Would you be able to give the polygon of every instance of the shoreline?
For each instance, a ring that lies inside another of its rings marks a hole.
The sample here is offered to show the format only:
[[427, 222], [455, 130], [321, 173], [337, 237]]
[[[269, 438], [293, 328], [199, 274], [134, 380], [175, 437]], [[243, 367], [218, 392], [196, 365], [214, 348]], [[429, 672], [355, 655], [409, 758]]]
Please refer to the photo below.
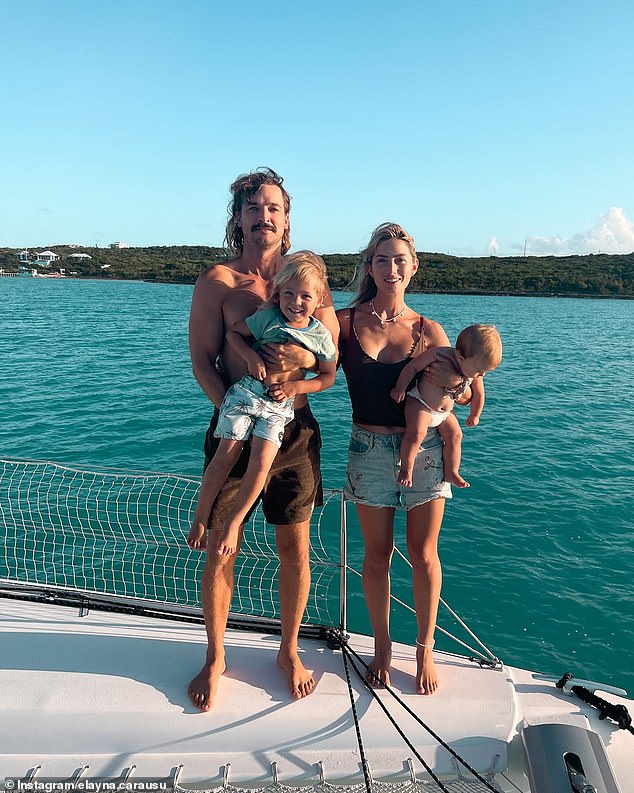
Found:
[[[469, 296], [514, 297], [552, 298], [614, 300], [634, 300], [634, 295], [603, 294], [597, 293], [547, 292], [522, 292], [474, 290], [421, 290], [410, 288], [408, 294]], [[187, 285], [194, 286], [196, 279], [129, 278], [108, 278], [89, 276], [76, 276], [46, 277], [32, 280], [73, 281], [104, 282], [132, 282], [154, 284], [177, 285]], [[352, 292], [351, 290], [330, 286], [331, 292], [336, 293]]]

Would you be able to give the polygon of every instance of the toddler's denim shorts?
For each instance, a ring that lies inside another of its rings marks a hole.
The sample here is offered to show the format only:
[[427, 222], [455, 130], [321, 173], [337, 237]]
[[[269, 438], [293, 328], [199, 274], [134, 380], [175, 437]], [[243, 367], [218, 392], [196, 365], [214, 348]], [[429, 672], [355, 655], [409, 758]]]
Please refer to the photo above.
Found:
[[267, 385], [246, 374], [228, 389], [221, 405], [216, 431], [216, 437], [234, 440], [245, 441], [252, 435], [271, 442], [279, 448], [282, 442], [286, 425], [294, 418], [294, 398], [279, 402], [275, 401], [268, 396]]
[[436, 428], [430, 429], [421, 445], [415, 461], [412, 488], [402, 487], [397, 480], [397, 474], [400, 467], [400, 446], [402, 434], [379, 435], [361, 428], [353, 424], [349, 447], [346, 483], [344, 492], [347, 499], [356, 503], [376, 507], [404, 508], [408, 510], [437, 498], [452, 498], [451, 485], [445, 481], [442, 456], [443, 442]]

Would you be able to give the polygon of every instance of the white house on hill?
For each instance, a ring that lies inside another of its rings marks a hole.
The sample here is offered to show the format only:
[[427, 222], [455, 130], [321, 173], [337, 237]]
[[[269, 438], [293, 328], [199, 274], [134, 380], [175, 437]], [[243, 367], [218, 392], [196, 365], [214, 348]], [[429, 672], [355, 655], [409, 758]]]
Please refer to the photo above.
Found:
[[34, 263], [44, 266], [48, 266], [59, 258], [58, 254], [55, 253], [49, 250], [41, 252], [37, 252], [37, 257]]
[[110, 244], [110, 248], [113, 249], [120, 249], [129, 248], [130, 246], [129, 244], [122, 242], [115, 242]]
[[92, 260], [91, 256], [85, 253], [74, 253], [67, 256], [67, 259], [78, 261]]

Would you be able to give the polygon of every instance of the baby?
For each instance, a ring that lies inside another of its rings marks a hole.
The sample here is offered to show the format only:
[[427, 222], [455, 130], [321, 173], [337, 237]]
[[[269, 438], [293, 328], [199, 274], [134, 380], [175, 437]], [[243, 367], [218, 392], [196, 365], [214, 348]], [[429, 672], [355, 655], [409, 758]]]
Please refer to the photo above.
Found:
[[[498, 331], [494, 326], [477, 324], [465, 328], [458, 336], [455, 347], [432, 347], [416, 357], [404, 367], [390, 396], [399, 403], [407, 396], [405, 407], [406, 428], [401, 443], [401, 460], [398, 481], [402, 486], [411, 487], [414, 462], [421, 443], [430, 427], [437, 427], [445, 445], [443, 452], [444, 480], [459, 487], [468, 487], [469, 483], [460, 476], [461, 442], [462, 433], [453, 409], [456, 402], [471, 385], [472, 395], [467, 426], [476, 427], [484, 406], [484, 393], [483, 376], [497, 367], [502, 359], [502, 345]], [[434, 386], [423, 370], [435, 361], [440, 361], [450, 374], [445, 386]], [[420, 373], [420, 377], [410, 390], [406, 392], [409, 383]]]
[[[228, 555], [236, 552], [240, 527], [261, 492], [283, 438], [285, 425], [294, 417], [294, 395], [318, 392], [333, 385], [336, 371], [336, 351], [331, 334], [324, 325], [311, 315], [321, 306], [328, 289], [326, 268], [322, 259], [311, 251], [301, 251], [286, 257], [286, 263], [273, 279], [270, 296], [257, 312], [232, 326], [227, 333], [226, 341], [245, 361], [249, 373], [228, 389], [221, 406], [216, 432], [221, 441], [203, 476], [199, 498], [187, 542], [194, 549], [200, 548], [213, 504], [229, 473], [237, 461], [246, 440], [251, 437], [251, 448], [247, 470], [242, 480], [231, 512], [225, 522], [218, 555]], [[306, 372], [302, 370], [269, 372], [257, 351], [264, 344], [289, 342], [296, 342], [313, 352], [318, 362], [319, 372], [315, 377], [305, 379]]]

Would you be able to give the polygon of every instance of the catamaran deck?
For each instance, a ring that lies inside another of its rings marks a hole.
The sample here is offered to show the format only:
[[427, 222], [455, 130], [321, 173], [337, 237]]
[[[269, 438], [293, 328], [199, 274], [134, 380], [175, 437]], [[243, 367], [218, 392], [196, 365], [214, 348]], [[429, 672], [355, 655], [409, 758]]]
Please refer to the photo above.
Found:
[[[77, 608], [1, 598], [0, 603], [0, 636], [3, 658], [0, 685], [0, 766], [6, 776], [24, 777], [29, 770], [41, 765], [39, 775], [68, 778], [85, 766], [90, 777], [117, 777], [135, 765], [139, 777], [168, 778], [182, 764], [180, 782], [221, 786], [228, 765], [232, 784], [266, 785], [272, 783], [274, 762], [281, 782], [294, 785], [319, 781], [320, 765], [327, 782], [362, 782], [361, 758], [341, 653], [318, 639], [302, 639], [302, 661], [316, 674], [316, 692], [301, 701], [291, 700], [276, 662], [278, 637], [238, 629], [228, 632], [228, 665], [213, 711], [201, 714], [189, 703], [185, 684], [199, 670], [205, 649], [203, 626], [140, 616], [92, 611], [81, 617]], [[586, 725], [586, 706], [523, 670], [483, 668], [455, 655], [436, 654], [443, 687], [432, 698], [413, 694], [414, 649], [398, 644], [394, 655], [393, 690], [442, 738], [481, 773], [495, 767], [502, 772], [515, 764], [513, 739], [523, 719]], [[374, 779], [406, 779], [409, 775], [407, 760], [413, 756], [358, 677], [352, 673], [351, 682], [366, 757]], [[452, 756], [402, 710], [387, 691], [378, 694], [423, 757], [438, 775], [456, 773]], [[595, 719], [605, 743], [633, 738]], [[354, 635], [350, 644], [364, 657], [371, 655], [371, 639]], [[418, 761], [413, 761], [416, 774], [424, 772]]]

